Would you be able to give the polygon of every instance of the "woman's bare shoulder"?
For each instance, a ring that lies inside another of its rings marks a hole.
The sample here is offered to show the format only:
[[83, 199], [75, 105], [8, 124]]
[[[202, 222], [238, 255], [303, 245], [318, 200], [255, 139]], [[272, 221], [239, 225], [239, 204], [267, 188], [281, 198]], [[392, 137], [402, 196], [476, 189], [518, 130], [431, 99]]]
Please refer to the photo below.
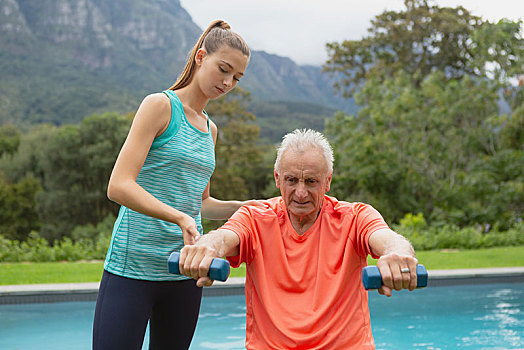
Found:
[[161, 93], [153, 93], [146, 96], [143, 100], [141, 104], [142, 107], [142, 105], [146, 105], [150, 107], [159, 108], [170, 108], [170, 102], [169, 98], [166, 94], [159, 92]]
[[156, 135], [163, 130], [170, 121], [171, 113], [171, 107], [169, 98], [164, 93], [153, 93], [145, 97], [139, 107], [134, 118], [136, 123], [138, 123], [147, 129], [154, 131]]

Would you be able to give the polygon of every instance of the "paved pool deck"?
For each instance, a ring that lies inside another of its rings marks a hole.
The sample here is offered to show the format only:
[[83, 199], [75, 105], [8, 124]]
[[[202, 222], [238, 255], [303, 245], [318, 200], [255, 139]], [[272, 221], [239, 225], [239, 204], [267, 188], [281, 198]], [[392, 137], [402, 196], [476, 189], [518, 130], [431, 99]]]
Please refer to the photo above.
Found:
[[[98, 293], [99, 283], [72, 283], [50, 284], [20, 285], [10, 285], [0, 286], [0, 304], [43, 303], [58, 302], [81, 301], [95, 301]], [[454, 270], [428, 270], [428, 287], [432, 287], [467, 284], [504, 283], [513, 283], [524, 282], [524, 267], [509, 267], [507, 268], [456, 269]], [[213, 286], [204, 288], [204, 296], [213, 296], [234, 295], [243, 294], [245, 279], [242, 277], [233, 277], [224, 282], [215, 282]]]

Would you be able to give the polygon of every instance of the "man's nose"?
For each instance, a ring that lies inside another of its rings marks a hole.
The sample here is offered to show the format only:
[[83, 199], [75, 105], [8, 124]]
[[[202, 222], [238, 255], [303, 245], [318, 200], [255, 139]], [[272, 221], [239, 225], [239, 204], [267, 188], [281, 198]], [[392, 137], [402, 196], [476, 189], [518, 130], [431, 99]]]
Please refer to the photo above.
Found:
[[299, 181], [296, 188], [295, 192], [296, 196], [302, 198], [306, 197], [308, 192], [307, 191], [305, 184], [303, 181]]

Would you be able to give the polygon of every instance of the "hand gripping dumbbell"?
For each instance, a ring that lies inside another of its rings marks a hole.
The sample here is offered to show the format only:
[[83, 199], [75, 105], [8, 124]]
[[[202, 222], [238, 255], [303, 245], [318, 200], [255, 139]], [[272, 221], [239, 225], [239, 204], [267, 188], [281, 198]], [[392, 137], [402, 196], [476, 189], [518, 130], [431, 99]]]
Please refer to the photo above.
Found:
[[[210, 266], [208, 276], [213, 280], [226, 281], [229, 275], [230, 271], [230, 265], [228, 261], [220, 258], [214, 258]], [[172, 252], [168, 259], [168, 269], [169, 273], [180, 274], [179, 266], [180, 254], [179, 252]]]
[[[368, 290], [375, 289], [379, 289], [382, 285], [382, 279], [379, 270], [377, 266], [366, 266], [362, 271], [362, 281], [365, 289]], [[427, 270], [424, 265], [419, 264], [416, 269], [417, 277], [417, 288], [422, 288], [427, 286], [428, 276]]]

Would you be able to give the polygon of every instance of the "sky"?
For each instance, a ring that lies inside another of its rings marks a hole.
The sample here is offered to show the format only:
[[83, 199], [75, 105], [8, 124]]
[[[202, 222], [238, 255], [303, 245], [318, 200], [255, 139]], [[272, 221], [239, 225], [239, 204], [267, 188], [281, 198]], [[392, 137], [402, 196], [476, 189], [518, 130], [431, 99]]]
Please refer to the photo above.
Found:
[[[290, 58], [298, 64], [322, 65], [327, 59], [325, 44], [329, 42], [340, 42], [344, 40], [358, 40], [365, 36], [370, 25], [370, 20], [385, 10], [404, 10], [404, 0], [370, 0], [366, 1], [346, 0], [180, 0], [182, 5], [191, 16], [194, 22], [204, 30], [213, 19], [222, 19], [229, 23], [233, 30], [244, 38], [252, 50], [260, 50]], [[513, 20], [524, 19], [524, 0], [437, 0], [433, 2], [442, 7], [447, 6], [452, 7], [463, 6], [473, 14], [494, 23], [504, 17]]]

